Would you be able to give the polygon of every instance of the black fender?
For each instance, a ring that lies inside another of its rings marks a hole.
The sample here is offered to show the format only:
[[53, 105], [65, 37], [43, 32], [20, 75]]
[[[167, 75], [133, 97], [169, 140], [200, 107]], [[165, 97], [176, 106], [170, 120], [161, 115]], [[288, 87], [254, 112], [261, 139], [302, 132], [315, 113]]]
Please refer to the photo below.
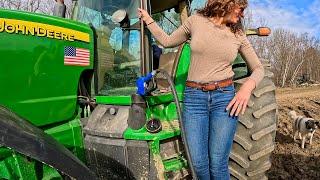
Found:
[[86, 180], [90, 179], [97, 179], [96, 175], [82, 162], [66, 148], [61, 144], [38, 128], [33, 125], [26, 120], [20, 117], [8, 109], [0, 105], [0, 144], [11, 149], [34, 159], [44, 163], [64, 173], [65, 174], [77, 179], [82, 179]]

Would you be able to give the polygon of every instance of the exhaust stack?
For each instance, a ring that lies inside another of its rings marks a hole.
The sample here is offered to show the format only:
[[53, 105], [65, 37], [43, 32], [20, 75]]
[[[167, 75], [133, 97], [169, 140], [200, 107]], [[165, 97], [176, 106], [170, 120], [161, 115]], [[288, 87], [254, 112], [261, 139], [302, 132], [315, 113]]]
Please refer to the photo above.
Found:
[[56, 1], [54, 6], [53, 15], [56, 16], [64, 18], [66, 17], [66, 5], [64, 4], [64, 0], [54, 0]]

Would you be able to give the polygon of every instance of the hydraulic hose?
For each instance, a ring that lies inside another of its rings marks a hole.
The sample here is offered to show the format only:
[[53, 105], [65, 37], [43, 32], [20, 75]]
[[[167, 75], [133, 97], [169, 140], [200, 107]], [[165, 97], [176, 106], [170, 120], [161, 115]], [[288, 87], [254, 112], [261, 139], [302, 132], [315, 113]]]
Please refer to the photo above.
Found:
[[194, 180], [196, 180], [198, 179], [195, 172], [192, 161], [191, 156], [189, 150], [189, 148], [186, 137], [185, 136], [185, 131], [184, 124], [182, 120], [182, 115], [181, 108], [175, 86], [172, 79], [168, 73], [164, 70], [160, 69], [157, 70], [157, 73], [162, 73], [166, 78], [169, 84], [173, 94], [175, 105], [176, 103], [177, 114], [181, 129], [181, 135], [184, 146], [185, 151], [186, 153], [187, 159], [192, 176]]

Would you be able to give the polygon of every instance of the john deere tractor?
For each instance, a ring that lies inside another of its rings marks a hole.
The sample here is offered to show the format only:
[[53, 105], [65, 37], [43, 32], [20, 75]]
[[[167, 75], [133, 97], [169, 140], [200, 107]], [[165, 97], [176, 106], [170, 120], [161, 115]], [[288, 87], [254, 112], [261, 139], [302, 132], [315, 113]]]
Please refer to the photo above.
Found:
[[[189, 0], [73, 0], [71, 20], [60, 17], [10, 10], [0, 10], [0, 82], [0, 179], [156, 179], [188, 179], [192, 176], [186, 143], [183, 139], [183, 128], [181, 124], [181, 104], [183, 108], [183, 93], [188, 72], [191, 51], [188, 42], [175, 49], [163, 49], [158, 63], [154, 55], [154, 39], [143, 23], [137, 17], [136, 12], [138, 7], [148, 10], [165, 30], [169, 32], [179, 25], [192, 13]], [[276, 122], [275, 86], [271, 80], [272, 75], [266, 62], [266, 75], [262, 82], [254, 91], [245, 114], [240, 117], [231, 155], [229, 167], [232, 177], [236, 179], [266, 179], [265, 173], [271, 166], [269, 157], [274, 149]], [[237, 89], [250, 74], [250, 69], [239, 55], [233, 66], [235, 74], [234, 79]], [[247, 30], [248, 35], [262, 35], [263, 28]]]

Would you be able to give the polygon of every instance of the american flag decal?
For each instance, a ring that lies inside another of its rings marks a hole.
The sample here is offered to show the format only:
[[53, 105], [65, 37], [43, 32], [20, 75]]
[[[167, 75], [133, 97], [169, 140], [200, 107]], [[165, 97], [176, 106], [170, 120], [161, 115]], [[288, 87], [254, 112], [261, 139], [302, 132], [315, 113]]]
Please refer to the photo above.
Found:
[[79, 48], [68, 46], [66, 46], [64, 50], [64, 65], [79, 66], [89, 66], [90, 64], [90, 51], [87, 49]]

